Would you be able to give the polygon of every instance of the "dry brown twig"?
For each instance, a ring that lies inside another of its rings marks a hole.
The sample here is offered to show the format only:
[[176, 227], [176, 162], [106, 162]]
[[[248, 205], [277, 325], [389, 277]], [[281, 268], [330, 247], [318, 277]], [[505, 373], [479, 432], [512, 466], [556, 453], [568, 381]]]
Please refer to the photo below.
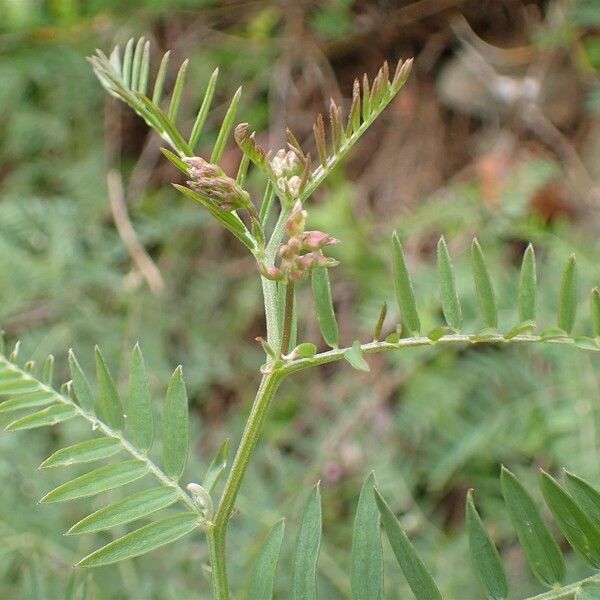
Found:
[[123, 185], [120, 173], [115, 169], [110, 169], [107, 174], [107, 184], [110, 208], [118, 232], [133, 261], [148, 284], [152, 293], [157, 296], [164, 291], [165, 285], [160, 271], [141, 243], [131, 223], [127, 210]]

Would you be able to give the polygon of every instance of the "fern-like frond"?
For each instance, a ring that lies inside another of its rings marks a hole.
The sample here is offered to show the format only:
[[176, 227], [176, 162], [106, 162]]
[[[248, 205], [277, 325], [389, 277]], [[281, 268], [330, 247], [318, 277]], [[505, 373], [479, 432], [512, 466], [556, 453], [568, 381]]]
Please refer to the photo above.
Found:
[[[561, 550], [551, 534], [540, 511], [529, 493], [513, 474], [503, 467], [501, 477], [503, 498], [529, 567], [537, 579], [551, 590], [528, 599], [547, 600], [575, 597], [579, 598], [578, 591], [600, 581], [600, 525], [597, 518], [600, 507], [600, 493], [588, 483], [570, 474], [566, 474], [566, 488], [545, 472], [540, 471], [540, 486], [542, 494], [559, 530], [572, 548], [596, 573], [586, 579], [564, 586], [565, 564]], [[466, 525], [472, 562], [488, 599], [503, 600], [509, 595], [508, 581], [501, 558], [476, 509], [471, 490], [466, 497]], [[416, 599], [441, 597], [432, 576], [412, 545], [390, 508], [376, 488], [375, 493], [384, 528], [398, 562]]]
[[537, 278], [533, 247], [529, 246], [524, 253], [519, 280], [515, 324], [506, 331], [499, 331], [497, 302], [492, 279], [487, 267], [484, 253], [478, 241], [474, 239], [471, 248], [473, 281], [483, 328], [472, 332], [461, 332], [462, 314], [451, 260], [444, 238], [439, 239], [437, 263], [441, 313], [445, 321], [422, 335], [418, 304], [403, 249], [398, 237], [395, 233], [392, 237], [392, 267], [400, 320], [384, 341], [379, 339], [387, 311], [381, 313], [375, 326], [376, 334], [373, 341], [362, 343], [355, 341], [349, 346], [340, 348], [338, 328], [327, 269], [313, 269], [313, 302], [323, 341], [333, 349], [320, 353], [305, 353], [305, 341], [280, 361], [272, 364], [270, 369], [279, 369], [288, 374], [308, 367], [345, 359], [358, 370], [368, 370], [363, 355], [410, 347], [441, 344], [480, 343], [561, 343], [592, 351], [600, 351], [600, 295], [597, 289], [592, 290], [590, 303], [592, 330], [588, 335], [573, 335], [576, 320], [578, 297], [576, 261], [574, 254], [568, 259], [564, 272], [561, 287], [557, 294], [556, 324], [542, 329], [536, 334], [536, 308]]
[[391, 80], [387, 61], [382, 67], [371, 84], [365, 74], [362, 89], [358, 80], [354, 81], [352, 102], [348, 119], [345, 124], [342, 114], [342, 108], [331, 98], [329, 109], [330, 142], [326, 134], [323, 116], [319, 114], [313, 126], [314, 137], [320, 164], [313, 170], [310, 154], [305, 154], [296, 138], [291, 131], [287, 129], [287, 146], [295, 156], [301, 172], [297, 177], [297, 186], [292, 190], [286, 177], [278, 178], [273, 169], [269, 154], [256, 143], [255, 136], [246, 122], [237, 126], [235, 134], [236, 140], [241, 149], [265, 174], [281, 198], [306, 200], [321, 184], [339, 162], [343, 159], [380, 114], [390, 103], [408, 79], [412, 65], [412, 58], [404, 62], [399, 60], [394, 74]]
[[[97, 50], [95, 55], [88, 58], [98, 79], [109, 94], [123, 101], [140, 116], [182, 157], [192, 156], [200, 138], [213, 99], [218, 77], [218, 68], [212, 73], [190, 134], [187, 140], [177, 127], [177, 121], [187, 74], [188, 58], [180, 65], [166, 111], [161, 108], [171, 51], [166, 52], [161, 59], [151, 96], [148, 93], [151, 66], [150, 53], [150, 42], [141, 37], [136, 41], [132, 38], [127, 42], [122, 59], [120, 46], [116, 46], [108, 58], [101, 50]], [[241, 92], [241, 87], [233, 97], [219, 132], [210, 161], [216, 163], [220, 160], [227, 140], [231, 131]]]
[[[187, 139], [178, 127], [177, 123], [187, 72], [188, 60], [184, 61], [178, 71], [168, 106], [164, 111], [161, 106], [170, 58], [169, 51], [163, 55], [154, 85], [151, 98], [147, 95], [150, 76], [150, 43], [142, 37], [136, 42], [131, 38], [127, 44], [122, 59], [120, 47], [115, 47], [109, 58], [99, 49], [95, 55], [88, 58], [98, 79], [109, 94], [121, 100], [146, 121], [176, 153], [163, 148], [163, 154], [180, 170], [188, 176], [188, 166], [180, 159], [193, 156], [200, 139], [215, 92], [218, 76], [218, 68], [214, 71], [209, 81], [191, 131]], [[184, 186], [174, 185], [183, 194], [202, 205], [249, 249], [254, 252], [257, 248], [256, 241], [236, 212], [223, 210], [209, 197]], [[241, 93], [240, 87], [233, 96], [220, 127], [210, 160], [215, 165], [220, 161], [233, 127]]]
[[[548, 474], [540, 470], [540, 487], [547, 506], [559, 530], [572, 548], [594, 572], [590, 577], [565, 585], [566, 572], [563, 554], [542, 514], [529, 492], [513, 473], [502, 466], [501, 479], [502, 497], [507, 509], [509, 519], [521, 545], [528, 566], [538, 581], [549, 590], [525, 600], [547, 600], [596, 598], [595, 594], [587, 596], [582, 592], [600, 585], [600, 493], [587, 482], [570, 473], [565, 473], [565, 485], [561, 484]], [[376, 484], [374, 473], [370, 473], [363, 484], [355, 514], [353, 535], [351, 583], [352, 600], [384, 600], [384, 562], [381, 536], [383, 529], [399, 566], [416, 600], [442, 600], [444, 596], [431, 573]], [[321, 502], [318, 485], [309, 492], [299, 521], [294, 554], [290, 598], [317, 598], [316, 574], [321, 540]], [[501, 557], [476, 508], [472, 489], [466, 495], [465, 519], [472, 567], [480, 580], [484, 596], [490, 600], [505, 600], [510, 592], [508, 580]], [[254, 600], [271, 598], [275, 572], [282, 545], [283, 521], [279, 521], [267, 536], [258, 556], [252, 579], [250, 598]], [[462, 597], [473, 598], [481, 596], [476, 590], [464, 590]]]
[[[6, 398], [0, 405], [0, 413], [14, 413], [29, 409], [35, 411], [19, 417], [8, 424], [7, 430], [14, 431], [54, 425], [75, 418], [82, 418], [90, 424], [97, 437], [56, 451], [42, 463], [41, 468], [56, 468], [97, 462], [124, 454], [126, 459], [99, 466], [51, 490], [41, 499], [43, 503], [60, 502], [93, 496], [147, 477], [153, 478], [158, 486], [132, 495], [104, 507], [79, 521], [69, 530], [68, 534], [81, 534], [103, 530], [140, 520], [176, 504], [186, 510], [153, 522], [129, 533], [87, 556], [79, 564], [90, 567], [107, 564], [142, 554], [177, 539], [199, 527], [207, 517], [202, 508], [178, 483], [185, 467], [188, 449], [188, 423], [187, 398], [181, 367], [175, 371], [168, 389], [163, 418], [163, 467], [158, 466], [148, 454], [154, 437], [153, 416], [146, 372], [140, 348], [136, 346], [133, 353], [126, 413], [115, 384], [100, 350], [96, 348], [98, 395], [94, 392], [75, 355], [71, 351], [69, 358], [72, 379], [58, 392], [51, 386], [51, 359], [45, 363], [43, 379], [36, 378], [31, 362], [26, 369], [18, 365], [15, 351], [9, 358], [0, 353], [0, 396]], [[212, 481], [224, 467], [227, 452], [221, 451], [211, 475]]]
[[394, 98], [406, 82], [411, 71], [413, 59], [397, 62], [395, 72], [391, 78], [388, 64], [386, 61], [371, 84], [365, 73], [363, 77], [362, 88], [358, 80], [354, 81], [352, 101], [348, 118], [345, 124], [341, 108], [332, 98], [330, 102], [329, 113], [330, 139], [328, 144], [322, 114], [317, 117], [313, 129], [320, 165], [314, 170], [301, 194], [302, 199], [308, 198], [336, 166], [346, 155], [375, 120]]

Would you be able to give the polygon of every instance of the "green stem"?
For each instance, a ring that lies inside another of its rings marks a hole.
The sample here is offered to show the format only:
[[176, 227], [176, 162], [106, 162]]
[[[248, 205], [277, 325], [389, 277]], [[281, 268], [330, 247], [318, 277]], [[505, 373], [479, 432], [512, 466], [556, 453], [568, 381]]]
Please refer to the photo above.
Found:
[[[507, 339], [501, 334], [494, 335], [479, 339], [475, 336], [464, 334], [453, 334], [444, 336], [435, 342], [426, 337], [403, 338], [397, 342], [375, 341], [362, 344], [361, 349], [364, 354], [372, 354], [419, 346], [450, 345], [469, 343], [505, 344], [522, 343], [520, 344], [535, 343], [573, 344], [573, 338], [564, 337], [545, 339], [537, 335], [520, 335]], [[307, 368], [339, 361], [350, 348], [333, 349], [308, 358], [304, 358], [291, 361], [285, 364], [280, 370], [283, 374], [287, 375]]]
[[537, 595], [526, 598], [525, 600], [561, 600], [573, 597], [574, 595], [585, 583], [600, 582], [600, 574], [597, 573], [587, 578], [560, 588], [551, 590]]
[[225, 552], [227, 527], [234, 508], [235, 502], [252, 455], [259, 439], [270, 403], [284, 377], [281, 372], [273, 372], [263, 376], [249, 416], [220, 500], [219, 505], [214, 517], [212, 527], [206, 532], [208, 533], [213, 585], [215, 600], [228, 600], [229, 594]]
[[294, 301], [294, 293], [295, 287], [293, 281], [288, 281], [286, 285], [285, 305], [283, 323], [283, 329], [281, 343], [281, 355], [288, 355], [293, 323]]
[[[277, 309], [277, 282], [261, 277], [266, 322], [267, 336], [267, 341], [272, 348], [277, 349], [280, 345], [280, 333]], [[285, 233], [285, 224], [290, 212], [288, 208], [282, 207], [280, 214], [268, 244], [265, 250], [264, 262], [268, 265], [273, 265]]]

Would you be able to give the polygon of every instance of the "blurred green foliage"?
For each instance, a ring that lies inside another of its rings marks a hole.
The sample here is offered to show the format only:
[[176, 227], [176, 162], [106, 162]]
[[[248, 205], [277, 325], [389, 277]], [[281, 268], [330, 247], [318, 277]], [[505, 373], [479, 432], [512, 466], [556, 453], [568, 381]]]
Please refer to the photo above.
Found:
[[[135, 269], [112, 221], [105, 183], [107, 157], [116, 150], [126, 185], [147, 142], [142, 126], [107, 101], [83, 58], [97, 46], [106, 48], [133, 35], [163, 30], [170, 14], [218, 10], [218, 2], [190, 0], [87, 0], [0, 0], [0, 160], [0, 321], [11, 339], [22, 338], [26, 353], [39, 359], [53, 352], [64, 380], [66, 348], [73, 346], [89, 369], [94, 343], [101, 345], [115, 372], [136, 341], [142, 345], [156, 394], [160, 394], [175, 364], [183, 363], [196, 423], [197, 452], [188, 469], [196, 474], [224, 436], [238, 439], [256, 383], [262, 353], [252, 339], [263, 332], [254, 265], [211, 224], [204, 213], [169, 188], [176, 175], [156, 156], [144, 167], [151, 172], [140, 196], [127, 199], [136, 233], [159, 267], [167, 285], [163, 295], [153, 296]], [[239, 590], [267, 530], [281, 515], [290, 520], [277, 584], [281, 594], [288, 586], [291, 545], [304, 489], [323, 478], [324, 536], [319, 576], [322, 598], [347, 598], [352, 516], [365, 473], [374, 468], [381, 487], [448, 598], [458, 598], [464, 588], [477, 589], [471, 570], [459, 568], [467, 559], [467, 543], [460, 521], [465, 489], [475, 487], [480, 509], [511, 566], [512, 586], [523, 592], [537, 590], [519, 555], [513, 556], [510, 526], [500, 502], [499, 469], [503, 462], [525, 481], [535, 478], [533, 464], [550, 470], [562, 465], [599, 485], [598, 454], [600, 442], [599, 367], [596, 356], [557, 348], [477, 348], [459, 350], [429, 349], [377, 357], [371, 375], [349, 375], [342, 365], [287, 382], [267, 424], [265, 437], [238, 501], [242, 517], [232, 524], [230, 561], [233, 586]], [[310, 224], [344, 241], [333, 253], [342, 263], [333, 276], [337, 302], [343, 310], [343, 341], [369, 337], [383, 301], [394, 307], [388, 260], [389, 232], [397, 227], [411, 261], [424, 329], [441, 323], [434, 255], [438, 234], [445, 235], [455, 259], [466, 329], [478, 327], [467, 250], [476, 232], [495, 270], [501, 325], [512, 325], [519, 259], [525, 240], [535, 242], [539, 264], [540, 322], [554, 313], [563, 260], [575, 249], [578, 255], [582, 291], [600, 282], [598, 220], [583, 224], [558, 219], [549, 223], [530, 210], [529, 199], [557, 176], [560, 166], [548, 158], [523, 159], [501, 191], [499, 205], [491, 206], [477, 181], [455, 182], [409, 211], [378, 220], [377, 213], [358, 215], [353, 208], [360, 191], [340, 173], [332, 179], [325, 198], [310, 210]], [[36, 500], [60, 481], [52, 472], [33, 475], [38, 464], [57, 446], [82, 439], [80, 427], [69, 424], [50, 434], [3, 434], [0, 443], [0, 598], [62, 598], [71, 581], [74, 555], [86, 552], [91, 540], [57, 537], [74, 520], [71, 506], [36, 507]], [[191, 116], [212, 68], [221, 66], [223, 100], [243, 81], [247, 82], [240, 118], [263, 130], [269, 122], [269, 69], [278, 53], [280, 8], [268, 5], [216, 40], [188, 40], [178, 53], [192, 56], [189, 80], [199, 82], [198, 96], [183, 99]], [[197, 537], [127, 564], [78, 575], [98, 598], [208, 598], [209, 582], [199, 569], [207, 550]], [[325, 2], [314, 12], [311, 26], [321, 39], [336, 39], [354, 32], [350, 1]], [[389, 577], [386, 586], [400, 597], [407, 586], [400, 574]], [[314, 318], [307, 314], [300, 337], [316, 340]], [[577, 13], [582, 19], [595, 19], [594, 0], [585, 0]], [[394, 572], [392, 555], [386, 547], [387, 572]], [[587, 44], [590, 58], [598, 66], [592, 41]], [[571, 567], [569, 578], [583, 575]], [[307, 294], [298, 306], [310, 306]]]

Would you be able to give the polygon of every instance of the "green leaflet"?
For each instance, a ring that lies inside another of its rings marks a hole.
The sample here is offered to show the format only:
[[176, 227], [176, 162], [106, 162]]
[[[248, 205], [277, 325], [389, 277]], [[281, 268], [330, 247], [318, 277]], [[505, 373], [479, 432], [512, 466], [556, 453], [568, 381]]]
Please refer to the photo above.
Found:
[[187, 72], [187, 68], [189, 63], [189, 58], [183, 61], [178, 72], [172, 93], [168, 113], [168, 118], [173, 125], [176, 121], [178, 114], [184, 86]]
[[542, 471], [540, 476], [541, 490], [547, 505], [550, 509], [559, 528], [571, 546], [595, 569], [600, 569], [600, 529], [564, 489], [548, 474]]
[[558, 307], [558, 327], [570, 335], [575, 323], [577, 303], [577, 271], [575, 255], [571, 255], [567, 262], [563, 275], [560, 291]]
[[109, 505], [89, 515], [71, 527], [66, 535], [89, 533], [108, 529], [140, 519], [169, 506], [177, 501], [178, 495], [174, 489], [161, 487], [147, 490], [132, 495], [118, 502]]
[[69, 350], [68, 360], [74, 389], [77, 400], [84, 409], [88, 411], [93, 412], [95, 400], [91, 387], [72, 350]]
[[534, 249], [531, 243], [529, 244], [523, 256], [520, 275], [518, 294], [518, 312], [520, 322], [535, 321], [536, 315], [537, 277]]
[[311, 279], [314, 304], [320, 329], [323, 339], [331, 347], [336, 349], [339, 345], [339, 332], [332, 301], [331, 289], [328, 272], [325, 267], [318, 267], [311, 270]]
[[128, 436], [136, 447], [146, 453], [151, 448], [153, 440], [153, 418], [150, 393], [142, 354], [138, 344], [136, 344], [133, 351], [129, 383], [126, 426]]
[[183, 473], [187, 461], [188, 449], [188, 399], [181, 366], [178, 366], [172, 376], [168, 386], [163, 414], [163, 456], [165, 472], [174, 479], [179, 479]]
[[369, 366], [363, 357], [363, 355], [360, 342], [356, 340], [349, 349], [344, 352], [344, 359], [357, 370], [369, 372]]
[[502, 561], [494, 544], [489, 536], [473, 502], [472, 490], [468, 491], [466, 503], [466, 524], [469, 542], [470, 553], [479, 578], [485, 590], [487, 598], [491, 600], [504, 600], [508, 594], [508, 585]]
[[301, 518], [297, 534], [292, 569], [292, 588], [294, 600], [316, 600], [317, 596], [316, 570], [321, 540], [321, 503], [319, 483], [311, 491], [306, 501]]
[[18, 410], [28, 408], [33, 408], [47, 405], [56, 401], [56, 396], [51, 392], [44, 390], [37, 391], [24, 394], [20, 394], [0, 404], [0, 413]]
[[44, 384], [51, 387], [53, 384], [54, 362], [54, 358], [53, 355], [49, 355], [44, 362], [42, 372], [42, 380]]
[[189, 198], [199, 203], [203, 206], [233, 234], [251, 251], [255, 250], [255, 243], [253, 239], [244, 224], [235, 212], [224, 212], [219, 209], [208, 199], [198, 194], [192, 190], [184, 186], [177, 184], [173, 184], [174, 187]]
[[501, 477], [501, 483], [502, 493], [507, 511], [522, 547], [528, 563], [535, 577], [544, 585], [551, 587], [562, 583], [565, 577], [565, 563], [561, 552], [529, 493], [517, 479], [514, 474], [502, 466]]
[[593, 520], [598, 527], [600, 527], [600, 493], [586, 481], [571, 473], [565, 471], [566, 485], [568, 490], [588, 516]]
[[95, 350], [97, 377], [99, 390], [98, 407], [103, 420], [112, 428], [121, 431], [124, 425], [124, 421], [123, 410], [114, 381], [109, 371], [100, 349], [96, 346]]
[[32, 379], [25, 379], [19, 372], [18, 377], [4, 379], [0, 381], [0, 396], [5, 395], [21, 394], [39, 391], [39, 386], [38, 382]]
[[221, 445], [210, 464], [207, 470], [202, 486], [209, 494], [212, 490], [225, 470], [227, 465], [227, 461], [229, 452], [230, 442], [228, 437]]
[[485, 261], [482, 250], [476, 237], [472, 243], [471, 249], [473, 273], [478, 301], [485, 325], [487, 327], [495, 329], [498, 327], [498, 311], [494, 292], [488, 270]]
[[122, 77], [125, 87], [129, 88], [131, 84], [132, 74], [133, 52], [134, 38], [130, 38], [127, 43], [125, 49], [122, 70]]
[[600, 600], [600, 582], [594, 581], [590, 581], [582, 584], [575, 593], [574, 600]]
[[373, 489], [376, 483], [374, 474], [372, 471], [367, 477], [361, 489], [354, 524], [352, 549], [351, 586], [353, 600], [383, 600], [383, 558], [380, 529], [381, 521]]
[[85, 463], [108, 458], [118, 453], [122, 448], [118, 439], [102, 437], [76, 444], [59, 450], [55, 452], [41, 464], [39, 468], [62, 467], [74, 464]]
[[145, 41], [144, 37], [140, 37], [137, 42], [135, 48], [133, 59], [132, 67], [131, 82], [130, 86], [133, 90], [138, 89], [141, 72], [141, 68], [143, 49]]
[[283, 519], [276, 523], [267, 536], [261, 548], [253, 569], [248, 594], [248, 600], [271, 600], [273, 596], [273, 586], [282, 543], [285, 523]]
[[168, 67], [169, 60], [170, 56], [170, 51], [167, 51], [162, 57], [157, 76], [155, 81], [152, 98], [152, 103], [158, 106], [162, 98], [164, 88], [164, 84]]
[[398, 562], [417, 600], [442, 600], [442, 597], [430, 573], [420, 558], [389, 507], [378, 491], [374, 490], [376, 501], [388, 539]]
[[444, 237], [443, 236], [438, 240], [437, 252], [438, 272], [440, 292], [443, 314], [448, 325], [455, 331], [460, 331], [462, 319], [462, 315], [460, 303], [456, 287], [454, 274], [451, 260]]
[[101, 492], [116, 488], [139, 479], [148, 473], [148, 468], [146, 464], [137, 460], [129, 460], [118, 463], [100, 467], [57, 487], [44, 496], [40, 502], [48, 503], [53, 502], [61, 502], [95, 495]]
[[162, 153], [175, 167], [186, 175], [188, 171], [188, 167], [177, 155], [166, 148], [161, 148]]
[[596, 337], [600, 337], [600, 291], [598, 288], [594, 288], [591, 293], [590, 302], [590, 308], [592, 325], [593, 335]]
[[236, 91], [234, 95], [224, 118], [212, 151], [210, 162], [215, 164], [219, 162], [222, 156], [229, 136], [234, 124], [235, 116], [241, 95], [242, 89], [240, 86]]
[[80, 561], [76, 566], [93, 567], [111, 564], [141, 555], [179, 539], [198, 527], [198, 515], [194, 513], [183, 513], [154, 522], [125, 535], [118, 539], [91, 553]]
[[213, 72], [209, 80], [205, 94], [191, 132], [188, 144], [193, 152], [198, 143], [214, 95], [219, 71], [217, 67]]
[[146, 94], [148, 86], [149, 71], [150, 65], [150, 42], [146, 41], [143, 48], [142, 56], [141, 61], [139, 78], [138, 82], [137, 91], [142, 94]]
[[503, 339], [510, 340], [517, 336], [524, 334], [530, 334], [535, 327], [535, 321], [526, 321], [518, 324], [511, 328], [508, 332], [504, 334]]
[[396, 232], [392, 234], [392, 251], [394, 278], [397, 300], [403, 324], [412, 332], [417, 333], [420, 331], [420, 321], [417, 309], [411, 280], [408, 271], [402, 246]]
[[65, 421], [77, 415], [74, 407], [67, 405], [61, 404], [48, 407], [38, 412], [20, 418], [7, 425], [5, 429], [8, 431], [13, 431], [31, 429], [46, 426], [52, 426]]

